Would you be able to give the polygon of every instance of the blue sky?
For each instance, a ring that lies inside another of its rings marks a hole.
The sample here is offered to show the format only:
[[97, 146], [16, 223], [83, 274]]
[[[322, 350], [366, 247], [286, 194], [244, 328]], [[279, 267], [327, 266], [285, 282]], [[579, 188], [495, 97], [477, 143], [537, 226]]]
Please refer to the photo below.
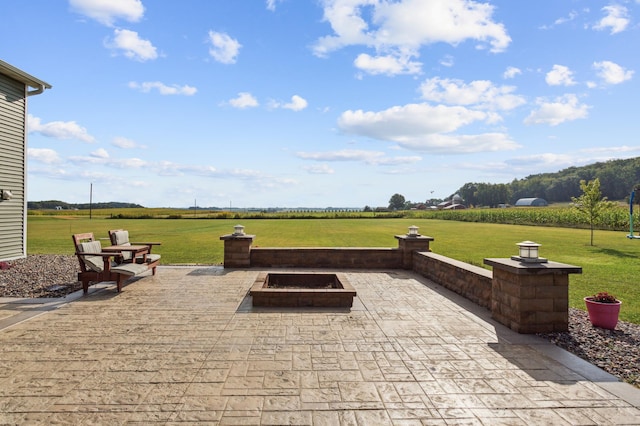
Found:
[[94, 202], [122, 201], [157, 207], [217, 206], [222, 207], [344, 207], [385, 206], [395, 192], [414, 202], [449, 196], [467, 182], [503, 183], [534, 174], [602, 161], [640, 156], [638, 105], [640, 90], [640, 0], [596, 1], [590, 0], [482, 1], [460, 0], [199, 0], [177, 1], [123, 0], [33, 0], [0, 2], [0, 58], [54, 86], [29, 100], [28, 169], [28, 199], [32, 201], [56, 199], [73, 203], [88, 202], [91, 184]]

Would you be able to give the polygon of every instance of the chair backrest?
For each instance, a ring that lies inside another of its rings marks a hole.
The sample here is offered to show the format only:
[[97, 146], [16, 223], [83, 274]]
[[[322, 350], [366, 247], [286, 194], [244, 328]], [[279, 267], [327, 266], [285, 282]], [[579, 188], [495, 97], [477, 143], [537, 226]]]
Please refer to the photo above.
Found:
[[93, 271], [98, 272], [102, 272], [104, 268], [104, 261], [102, 256], [94, 255], [81, 255], [81, 253], [102, 253], [101, 241], [95, 239], [93, 233], [84, 233], [82, 234], [74, 234], [72, 237], [74, 243], [76, 254], [79, 260], [82, 272]]
[[[108, 231], [110, 240], [112, 245], [129, 246], [131, 245], [129, 239], [129, 234], [127, 230], [120, 229], [116, 230], [112, 230]], [[132, 252], [122, 252], [121, 255], [123, 261], [131, 260], [132, 256]]]

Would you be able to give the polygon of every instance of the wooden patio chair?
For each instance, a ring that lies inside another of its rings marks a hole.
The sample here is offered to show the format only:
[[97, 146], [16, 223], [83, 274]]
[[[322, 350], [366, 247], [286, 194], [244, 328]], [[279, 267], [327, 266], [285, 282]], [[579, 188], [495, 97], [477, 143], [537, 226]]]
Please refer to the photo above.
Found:
[[90, 282], [116, 281], [117, 291], [120, 292], [122, 288], [122, 284], [130, 277], [138, 275], [151, 269], [155, 276], [155, 267], [151, 268], [147, 263], [117, 263], [115, 259], [126, 255], [126, 251], [103, 251], [101, 242], [95, 239], [93, 233], [72, 234], [72, 238], [75, 248], [75, 253], [79, 261], [81, 271], [78, 274], [78, 281], [82, 282], [84, 295], [88, 293], [88, 289]]
[[151, 253], [153, 246], [160, 245], [162, 244], [159, 242], [129, 242], [129, 234], [128, 230], [119, 229], [108, 231], [110, 241], [113, 246], [147, 246], [148, 250], [145, 254], [136, 256], [129, 252], [123, 252], [119, 262], [126, 263], [132, 262], [135, 263], [146, 263], [150, 265], [153, 264], [154, 271], [161, 258], [161, 255], [155, 253]]

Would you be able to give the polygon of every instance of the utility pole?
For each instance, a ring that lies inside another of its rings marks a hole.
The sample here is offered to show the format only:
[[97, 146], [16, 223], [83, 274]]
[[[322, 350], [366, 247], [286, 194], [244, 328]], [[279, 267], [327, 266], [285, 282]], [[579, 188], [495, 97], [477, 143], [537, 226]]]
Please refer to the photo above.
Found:
[[90, 187], [90, 204], [89, 202], [90, 208], [90, 221], [92, 218], [92, 191], [93, 185], [91, 182]]

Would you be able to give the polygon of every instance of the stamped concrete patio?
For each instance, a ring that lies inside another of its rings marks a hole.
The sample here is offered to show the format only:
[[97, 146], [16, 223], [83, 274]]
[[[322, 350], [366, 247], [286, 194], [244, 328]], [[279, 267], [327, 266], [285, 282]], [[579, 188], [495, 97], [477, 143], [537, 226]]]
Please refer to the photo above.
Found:
[[196, 423], [200, 424], [405, 425], [437, 424], [544, 425], [640, 424], [640, 391], [537, 337], [518, 334], [490, 319], [489, 312], [409, 271], [344, 271], [358, 295], [351, 310], [253, 308], [247, 293], [260, 270], [223, 269], [218, 267], [162, 267], [156, 276], [146, 276], [129, 283], [119, 295], [111, 285], [92, 286], [89, 296], [70, 296], [63, 300], [35, 301], [0, 300], [0, 424], [173, 424]]

